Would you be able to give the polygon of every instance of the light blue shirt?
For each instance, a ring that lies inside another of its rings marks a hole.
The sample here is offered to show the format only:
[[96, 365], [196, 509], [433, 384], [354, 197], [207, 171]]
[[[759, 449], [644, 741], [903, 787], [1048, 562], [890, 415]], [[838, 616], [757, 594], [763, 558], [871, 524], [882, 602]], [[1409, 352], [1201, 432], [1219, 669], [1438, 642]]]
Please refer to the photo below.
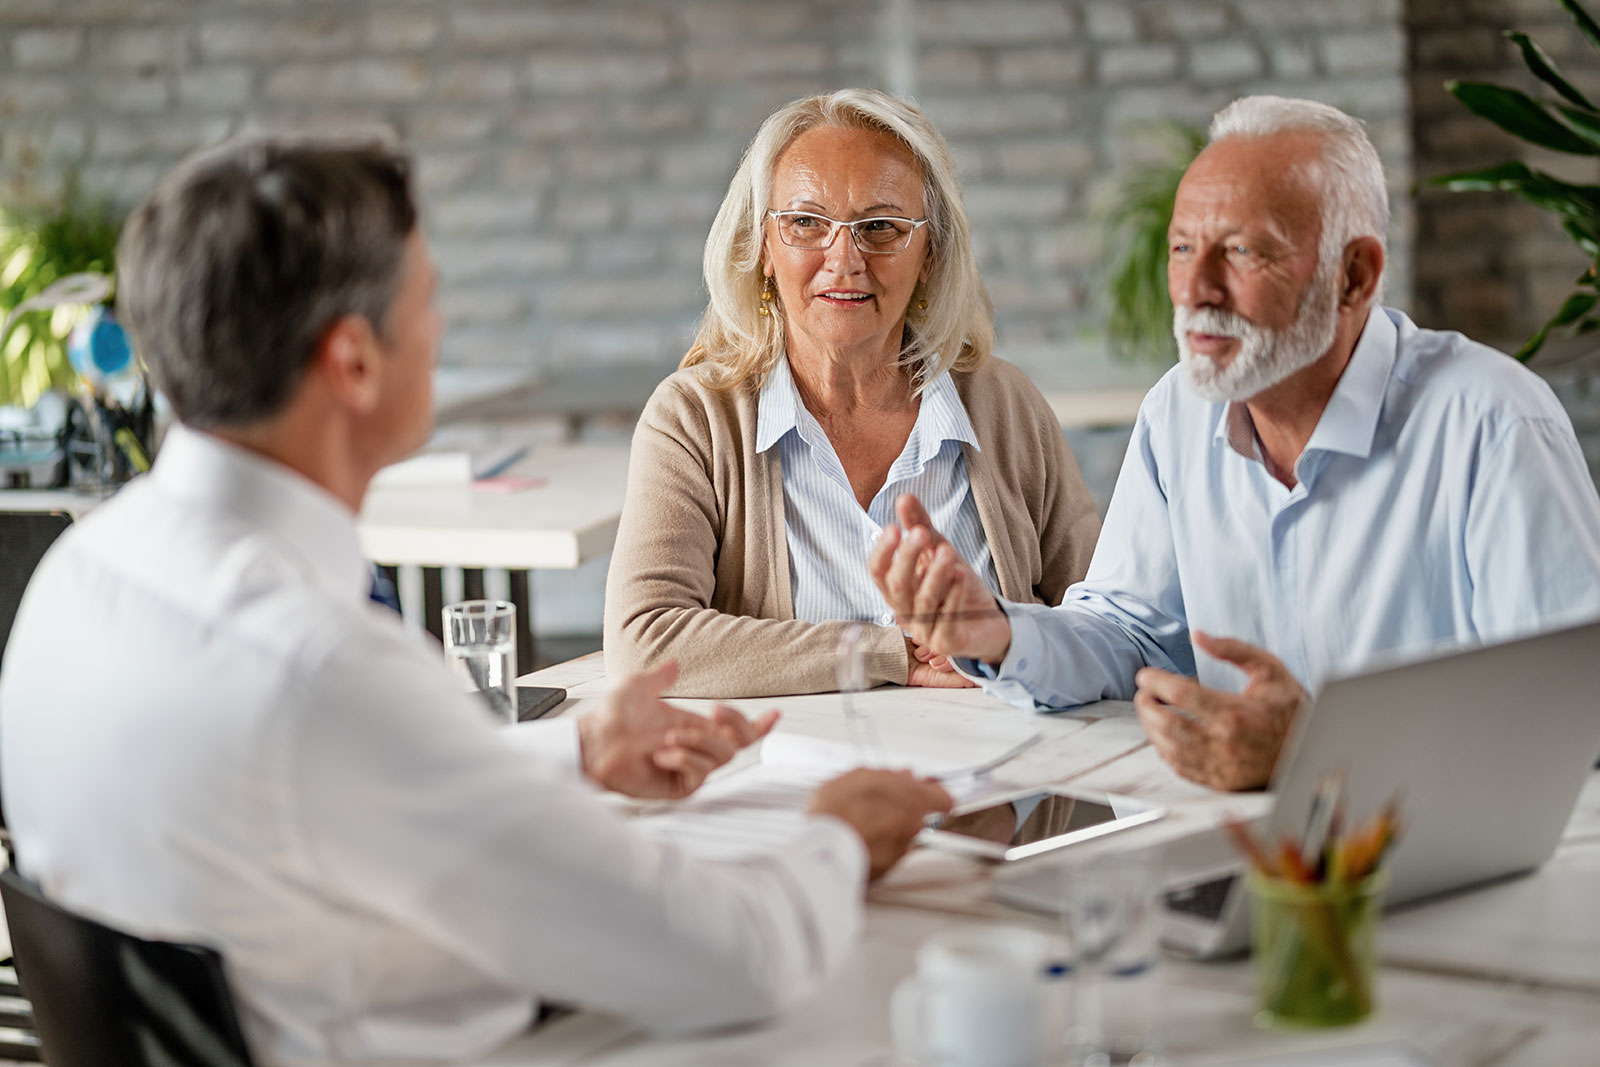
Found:
[[1236, 692], [1245, 683], [1242, 673], [1191, 648], [1190, 629], [1239, 639], [1270, 650], [1312, 691], [1329, 677], [1445, 646], [1500, 640], [1600, 615], [1600, 500], [1565, 412], [1544, 382], [1513, 359], [1457, 334], [1423, 330], [1393, 309], [1374, 309], [1344, 373], [1295, 467], [1296, 488], [1288, 489], [1265, 470], [1246, 406], [1203, 402], [1173, 369], [1150, 391], [1141, 408], [1087, 578], [1069, 589], [1059, 607], [1005, 604], [1014, 636], [1001, 668], [973, 673], [993, 695], [1027, 707], [1068, 707], [1103, 698], [1130, 699], [1136, 670], [1146, 664], [1197, 677], [1204, 685]]
[[883, 486], [863, 512], [830, 440], [798, 394], [787, 360], [779, 360], [762, 388], [758, 403], [756, 451], [780, 448], [786, 531], [795, 619], [812, 622], [854, 619], [892, 626], [894, 615], [868, 573], [867, 556], [885, 525], [895, 521], [894, 502], [901, 493], [914, 493], [928, 510], [936, 527], [996, 593], [1000, 584], [973, 497], [962, 445], [980, 450], [974, 430], [949, 373], [942, 374], [923, 392], [915, 425]]

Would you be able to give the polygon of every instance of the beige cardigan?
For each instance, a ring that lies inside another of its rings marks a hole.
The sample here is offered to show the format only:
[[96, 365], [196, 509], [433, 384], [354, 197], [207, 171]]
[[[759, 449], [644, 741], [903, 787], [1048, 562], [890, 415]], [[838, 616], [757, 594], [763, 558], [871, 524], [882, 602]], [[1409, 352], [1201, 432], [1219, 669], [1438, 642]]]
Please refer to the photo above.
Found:
[[[633, 436], [626, 498], [606, 588], [604, 647], [607, 670], [615, 679], [674, 658], [682, 669], [672, 695], [725, 698], [835, 690], [835, 648], [845, 622], [812, 623], [794, 620], [779, 448], [755, 453], [759, 390], [749, 384], [720, 392], [706, 385], [704, 366], [678, 370], [655, 389]], [[1002, 596], [1011, 601], [1057, 603], [1068, 586], [1085, 574], [1099, 531], [1099, 515], [1048, 403], [1019, 368], [994, 358], [974, 372], [952, 374], [982, 450], [963, 445], [976, 508], [993, 558]], [[909, 664], [903, 637], [894, 627], [867, 626], [864, 641], [869, 685], [907, 682]]]

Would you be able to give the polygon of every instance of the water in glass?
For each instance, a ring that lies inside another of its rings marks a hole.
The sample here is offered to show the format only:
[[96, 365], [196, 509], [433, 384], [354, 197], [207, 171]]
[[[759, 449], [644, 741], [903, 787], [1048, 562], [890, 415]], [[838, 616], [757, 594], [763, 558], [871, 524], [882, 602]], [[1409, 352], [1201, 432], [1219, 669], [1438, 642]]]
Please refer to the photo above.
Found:
[[509, 723], [516, 720], [515, 606], [505, 601], [471, 600], [445, 606], [443, 613], [443, 640], [448, 667], [466, 691], [482, 694], [497, 722]]

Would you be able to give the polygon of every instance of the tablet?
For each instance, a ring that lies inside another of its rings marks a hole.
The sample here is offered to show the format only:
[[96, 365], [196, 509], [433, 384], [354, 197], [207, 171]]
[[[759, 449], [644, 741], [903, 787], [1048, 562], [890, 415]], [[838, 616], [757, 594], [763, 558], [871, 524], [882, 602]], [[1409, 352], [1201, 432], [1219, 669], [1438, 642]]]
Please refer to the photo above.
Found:
[[1047, 789], [1004, 799], [988, 806], [943, 817], [918, 835], [921, 844], [1000, 862], [1019, 860], [1152, 822], [1165, 814], [1164, 809], [1121, 796]]

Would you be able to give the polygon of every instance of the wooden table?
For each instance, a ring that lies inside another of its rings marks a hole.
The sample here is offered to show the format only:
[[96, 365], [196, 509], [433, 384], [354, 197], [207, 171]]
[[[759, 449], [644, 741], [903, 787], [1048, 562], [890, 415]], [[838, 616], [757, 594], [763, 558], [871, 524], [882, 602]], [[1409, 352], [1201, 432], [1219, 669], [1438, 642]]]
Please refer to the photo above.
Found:
[[[1246, 961], [1206, 963], [1169, 959], [1164, 965], [1163, 1011], [1170, 1064], [1270, 1063], [1256, 1058], [1400, 1042], [1438, 1065], [1553, 1065], [1597, 1062], [1600, 1045], [1600, 775], [1599, 771], [1587, 783], [1555, 858], [1534, 874], [1388, 914], [1381, 925], [1380, 1011], [1358, 1027], [1300, 1034], [1259, 1031], [1253, 1024], [1253, 980]], [[773, 1023], [733, 1032], [674, 1038], [652, 1037], [606, 1015], [580, 1012], [531, 1033], [478, 1062], [499, 1067], [700, 1067], [709, 1064], [760, 1064], [772, 1067], [901, 1067], [889, 1048], [888, 999], [892, 988], [912, 971], [914, 950], [931, 932], [968, 924], [1050, 925], [990, 899], [987, 868], [951, 856], [919, 849], [870, 892], [863, 948], [815, 999]], [[1088, 846], [1105, 850], [1165, 841], [1169, 866], [1209, 862], [1216, 835], [1208, 831], [1224, 813], [1258, 814], [1270, 801], [1262, 795], [1220, 795], [1178, 779], [1153, 755], [1127, 705], [1108, 702], [1065, 715], [1033, 716], [970, 691], [905, 690], [887, 686], [864, 697], [879, 724], [912, 718], [931, 731], [951, 716], [1026, 719], [1046, 735], [1042, 744], [1003, 771], [1006, 782], [1023, 785], [1060, 781], [1157, 799], [1172, 810], [1167, 819]], [[835, 694], [732, 702], [749, 710], [774, 705], [784, 710], [782, 728], [838, 739], [849, 737]], [[537, 672], [523, 681], [566, 687], [572, 695], [562, 712], [608, 688], [599, 653]]]

